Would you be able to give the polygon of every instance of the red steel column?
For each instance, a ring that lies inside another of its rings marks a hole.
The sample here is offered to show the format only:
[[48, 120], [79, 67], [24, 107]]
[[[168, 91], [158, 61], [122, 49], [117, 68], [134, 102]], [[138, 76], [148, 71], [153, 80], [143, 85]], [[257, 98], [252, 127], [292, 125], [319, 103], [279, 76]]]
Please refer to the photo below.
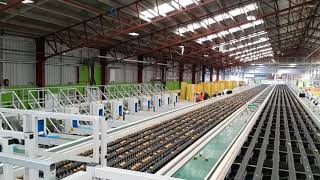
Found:
[[196, 77], [196, 66], [194, 63], [192, 66], [192, 84], [195, 84], [196, 83], [196, 79], [195, 81], [196, 78], [195, 75]]
[[210, 82], [214, 81], [213, 80], [213, 68], [211, 66], [209, 69], [210, 78]]
[[[142, 83], [143, 81], [143, 63], [138, 63], [138, 83]], [[138, 61], [143, 61], [143, 56], [138, 56]]]
[[[107, 72], [107, 64], [104, 58], [100, 58], [101, 74], [101, 84], [104, 85], [108, 84], [108, 78], [109, 74]], [[100, 56], [106, 56], [107, 54], [107, 50], [103, 48], [101, 49], [100, 50]]]
[[206, 82], [205, 81], [206, 67], [207, 66], [202, 66], [202, 82]]
[[219, 81], [219, 73], [220, 71], [218, 66], [216, 69], [216, 81]]
[[36, 85], [39, 87], [45, 87], [45, 60], [46, 62], [45, 55], [45, 40], [42, 38], [38, 39], [36, 39]]
[[164, 85], [166, 85], [166, 66], [162, 66], [160, 67], [161, 71], [161, 80]]
[[179, 63], [179, 82], [182, 82], [183, 80], [184, 64], [183, 63]]

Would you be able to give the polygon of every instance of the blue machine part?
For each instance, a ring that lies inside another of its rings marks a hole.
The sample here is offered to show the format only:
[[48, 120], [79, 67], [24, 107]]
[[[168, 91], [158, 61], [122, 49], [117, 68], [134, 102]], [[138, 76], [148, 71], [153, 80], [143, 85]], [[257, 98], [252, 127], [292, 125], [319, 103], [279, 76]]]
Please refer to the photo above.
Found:
[[161, 100], [159, 98], [158, 103], [159, 108], [161, 105]]
[[55, 139], [61, 139], [61, 137], [59, 136], [47, 136], [48, 138]]
[[138, 112], [138, 103], [135, 103], [135, 112]]
[[148, 100], [148, 109], [152, 108], [151, 107], [151, 102], [152, 101]]
[[77, 120], [72, 120], [72, 128], [78, 128], [79, 127], [78, 122]]
[[103, 109], [99, 109], [99, 112], [98, 113], [101, 118], [103, 115]]
[[122, 106], [119, 106], [119, 116], [123, 116], [123, 110]]
[[44, 123], [45, 125], [44, 119], [40, 119], [39, 121], [38, 119], [38, 132], [45, 132], [45, 128], [44, 125], [45, 127]]

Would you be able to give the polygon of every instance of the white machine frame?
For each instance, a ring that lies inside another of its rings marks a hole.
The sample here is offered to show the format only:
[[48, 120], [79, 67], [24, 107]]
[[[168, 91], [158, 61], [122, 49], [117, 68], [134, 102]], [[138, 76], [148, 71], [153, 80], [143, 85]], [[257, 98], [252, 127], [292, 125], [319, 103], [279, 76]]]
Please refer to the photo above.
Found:
[[[103, 117], [85, 115], [73, 114], [58, 113], [48, 112], [42, 112], [30, 110], [18, 110], [14, 109], [0, 108], [0, 112], [19, 114], [25, 117], [24, 124], [24, 132], [31, 132], [35, 134], [38, 134], [38, 124], [37, 122], [39, 118], [43, 119], [44, 118], [49, 118], [70, 121], [77, 119], [80, 121], [88, 121], [92, 122], [93, 128], [93, 158], [87, 157], [83, 157], [75, 155], [61, 156], [61, 154], [53, 153], [55, 152], [44, 151], [40, 149], [36, 146], [31, 148], [34, 153], [39, 156], [43, 156], [52, 158], [56, 161], [65, 160], [81, 161], [91, 163], [100, 163], [101, 158], [101, 165], [106, 165], [105, 157], [107, 153], [107, 138], [106, 140], [107, 132], [107, 126], [105, 118]], [[36, 135], [34, 137], [36, 145], [39, 141], [39, 137]], [[99, 151], [100, 146], [101, 148], [101, 155]], [[101, 135], [101, 141], [100, 138], [100, 133]]]

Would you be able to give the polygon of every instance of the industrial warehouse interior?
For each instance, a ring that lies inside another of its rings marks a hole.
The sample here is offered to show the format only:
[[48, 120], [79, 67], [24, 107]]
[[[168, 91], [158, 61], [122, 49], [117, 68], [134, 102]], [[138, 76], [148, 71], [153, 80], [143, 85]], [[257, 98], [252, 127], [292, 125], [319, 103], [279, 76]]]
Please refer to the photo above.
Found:
[[197, 180], [320, 180], [320, 0], [0, 0], [0, 180]]

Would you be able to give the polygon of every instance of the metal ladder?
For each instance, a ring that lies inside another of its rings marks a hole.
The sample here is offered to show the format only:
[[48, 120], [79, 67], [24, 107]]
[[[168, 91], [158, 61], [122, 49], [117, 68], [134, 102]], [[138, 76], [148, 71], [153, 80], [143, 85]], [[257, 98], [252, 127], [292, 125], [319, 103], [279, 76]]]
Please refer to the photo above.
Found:
[[[6, 127], [6, 129], [14, 131], [21, 131], [23, 130], [22, 123], [23, 119], [21, 115], [18, 114], [18, 115], [7, 114], [1, 113], [1, 120], [2, 118], [5, 123]], [[25, 110], [27, 109], [24, 104], [15, 92], [15, 91], [10, 90], [8, 91], [3, 91], [2, 90], [1, 95], [7, 95], [10, 96], [10, 101], [1, 103], [0, 107], [6, 108], [19, 109]], [[0, 97], [1, 99], [1, 96]]]
[[105, 117], [107, 117], [111, 115], [111, 107], [112, 105], [108, 97], [103, 93], [99, 87], [86, 87], [85, 90], [85, 96], [88, 102], [99, 102], [104, 104], [105, 111], [104, 112]]
[[[64, 109], [59, 102], [51, 92], [47, 89], [34, 89], [28, 91], [28, 105], [33, 109], [37, 109], [41, 111], [46, 112], [43, 106], [46, 106], [47, 102], [46, 101], [45, 92], [47, 92], [50, 97], [51, 95], [51, 97], [53, 101], [51, 105], [52, 105], [52, 110], [55, 112], [59, 112], [55, 105], [59, 106], [60, 110], [62, 110], [63, 113], [64, 111]], [[56, 130], [59, 134], [61, 130], [59, 130], [59, 129], [53, 121], [52, 119], [48, 118], [47, 118], [54, 129], [55, 130]], [[40, 94], [41, 93], [43, 93], [44, 98], [43, 96], [41, 99]], [[35, 97], [33, 93], [35, 93], [37, 94], [37, 98]], [[51, 132], [48, 127], [46, 129], [50, 132]]]

